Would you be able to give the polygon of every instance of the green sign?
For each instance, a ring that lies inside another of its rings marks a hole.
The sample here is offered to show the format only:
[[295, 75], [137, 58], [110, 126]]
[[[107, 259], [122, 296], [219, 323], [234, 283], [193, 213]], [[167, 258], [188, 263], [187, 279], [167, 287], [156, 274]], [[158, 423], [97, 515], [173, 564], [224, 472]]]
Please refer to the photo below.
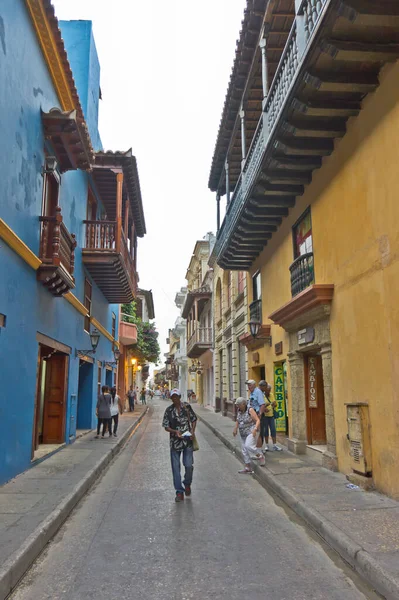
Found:
[[279, 432], [286, 432], [286, 413], [285, 390], [285, 381], [283, 363], [274, 363], [274, 394], [277, 405], [276, 410], [280, 417], [276, 420], [276, 430]]

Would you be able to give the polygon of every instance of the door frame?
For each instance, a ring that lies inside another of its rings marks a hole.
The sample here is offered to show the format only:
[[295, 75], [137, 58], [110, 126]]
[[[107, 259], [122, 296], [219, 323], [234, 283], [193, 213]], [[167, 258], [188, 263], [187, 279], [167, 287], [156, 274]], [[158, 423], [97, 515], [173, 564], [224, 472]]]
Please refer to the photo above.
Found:
[[[63, 405], [61, 425], [60, 430], [61, 428], [60, 442], [50, 442], [53, 443], [63, 443], [65, 440], [66, 416], [67, 408], [68, 377], [69, 367], [69, 356], [64, 353], [57, 351], [55, 354], [64, 358], [64, 362], [63, 389]], [[45, 398], [43, 418], [43, 432], [44, 430], [44, 423], [46, 415], [46, 399], [47, 385], [47, 372], [46, 375], [46, 381]]]
[[323, 398], [324, 414], [324, 428], [325, 436], [324, 434], [325, 441], [323, 445], [327, 445], [327, 430], [324, 391], [324, 378], [322, 360], [320, 352], [317, 349], [304, 355], [305, 395], [306, 419], [306, 423], [307, 439], [308, 445], [319, 445], [314, 443], [312, 432], [312, 413], [311, 408], [309, 405], [309, 365], [308, 358], [316, 356], [319, 360], [317, 367], [317, 396]]

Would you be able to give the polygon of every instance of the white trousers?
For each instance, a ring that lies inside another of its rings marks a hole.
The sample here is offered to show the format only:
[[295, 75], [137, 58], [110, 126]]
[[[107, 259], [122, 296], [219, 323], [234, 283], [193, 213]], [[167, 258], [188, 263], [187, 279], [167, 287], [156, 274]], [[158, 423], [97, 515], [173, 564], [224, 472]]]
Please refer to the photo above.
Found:
[[251, 453], [257, 455], [261, 453], [261, 450], [256, 447], [256, 444], [258, 436], [256, 434], [255, 438], [251, 432], [246, 438], [241, 437], [242, 451], [245, 464], [250, 464]]

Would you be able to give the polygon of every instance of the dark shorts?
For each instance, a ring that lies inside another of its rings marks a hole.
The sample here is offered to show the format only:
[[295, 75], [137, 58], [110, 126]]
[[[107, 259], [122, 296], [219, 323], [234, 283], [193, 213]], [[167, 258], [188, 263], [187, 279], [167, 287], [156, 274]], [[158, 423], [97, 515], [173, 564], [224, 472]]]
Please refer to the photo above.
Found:
[[276, 431], [275, 420], [274, 416], [269, 417], [264, 415], [261, 416], [261, 421], [260, 432], [262, 439], [269, 437], [269, 430], [271, 438], [276, 436]]

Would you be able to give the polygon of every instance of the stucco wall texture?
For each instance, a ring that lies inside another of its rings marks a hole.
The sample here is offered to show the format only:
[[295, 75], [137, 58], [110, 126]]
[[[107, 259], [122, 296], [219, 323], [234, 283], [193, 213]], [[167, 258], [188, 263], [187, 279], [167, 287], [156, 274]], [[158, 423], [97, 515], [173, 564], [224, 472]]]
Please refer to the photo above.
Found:
[[[339, 470], [351, 473], [345, 402], [368, 402], [370, 412], [373, 478], [377, 488], [395, 498], [399, 498], [399, 479], [397, 475], [399, 460], [399, 235], [398, 225], [399, 219], [397, 160], [399, 153], [399, 63], [385, 67], [380, 76], [380, 87], [365, 99], [360, 116], [349, 121], [346, 136], [337, 142], [332, 156], [324, 159], [321, 169], [314, 173], [313, 180], [251, 269], [251, 274], [261, 269], [263, 322], [270, 322], [267, 316], [291, 299], [289, 267], [293, 260], [292, 227], [307, 207], [311, 206], [313, 244], [316, 284], [335, 284], [330, 321], [332, 348], [333, 389], [337, 451]], [[274, 349], [264, 349], [267, 377], [272, 375], [273, 361], [286, 358], [289, 347], [289, 336], [280, 326], [272, 325], [273, 344], [283, 340], [284, 354], [280, 357], [274, 357]], [[289, 390], [289, 413], [291, 397]]]

